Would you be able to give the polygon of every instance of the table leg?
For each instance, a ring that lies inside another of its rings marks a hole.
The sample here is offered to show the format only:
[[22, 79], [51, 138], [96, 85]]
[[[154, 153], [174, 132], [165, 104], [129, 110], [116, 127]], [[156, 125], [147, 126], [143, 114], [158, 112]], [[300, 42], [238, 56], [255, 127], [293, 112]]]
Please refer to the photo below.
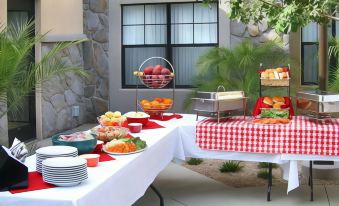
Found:
[[152, 183], [150, 186], [150, 187], [156, 194], [159, 198], [160, 200], [160, 206], [164, 206], [164, 200], [162, 195]]
[[267, 196], [267, 201], [271, 201], [271, 197], [272, 181], [272, 163], [269, 163], [269, 167], [268, 170], [269, 168], [268, 181]]
[[311, 194], [310, 201], [314, 201], [313, 188], [313, 167], [312, 169], [313, 165], [313, 163], [311, 160], [309, 163], [309, 182], [310, 190]]

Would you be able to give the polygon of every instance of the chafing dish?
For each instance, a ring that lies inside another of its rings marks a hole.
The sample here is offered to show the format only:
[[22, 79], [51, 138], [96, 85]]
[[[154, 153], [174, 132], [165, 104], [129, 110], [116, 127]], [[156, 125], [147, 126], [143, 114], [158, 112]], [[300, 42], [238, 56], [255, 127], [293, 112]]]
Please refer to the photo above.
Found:
[[[243, 91], [228, 91], [226, 92], [224, 87], [223, 86], [219, 86], [217, 90], [217, 92], [197, 92], [196, 98], [192, 98], [193, 104], [193, 110], [196, 111], [197, 115], [197, 119], [198, 119], [199, 113], [215, 113], [217, 114], [218, 124], [220, 120], [220, 113], [223, 112], [228, 112], [235, 111], [239, 110], [244, 112], [244, 118], [246, 115], [246, 98]], [[223, 91], [219, 93], [220, 89], [223, 89]]]
[[307, 112], [311, 115], [315, 115], [316, 118], [319, 118], [323, 116], [329, 116], [333, 113], [339, 113], [339, 93], [336, 93], [324, 91], [304, 91], [300, 92], [297, 92], [297, 108], [303, 110]]

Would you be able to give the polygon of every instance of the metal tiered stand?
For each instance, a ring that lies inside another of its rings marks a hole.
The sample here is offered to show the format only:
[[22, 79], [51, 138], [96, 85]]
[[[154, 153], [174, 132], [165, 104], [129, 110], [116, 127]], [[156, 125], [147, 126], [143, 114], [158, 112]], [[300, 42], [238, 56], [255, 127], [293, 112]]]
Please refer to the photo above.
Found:
[[[139, 82], [138, 80], [136, 86], [135, 109], [137, 113], [138, 109], [139, 108], [140, 108], [145, 112], [151, 115], [160, 115], [162, 119], [163, 117], [163, 113], [173, 108], [175, 95], [175, 73], [173, 65], [166, 59], [162, 57], [150, 57], [141, 63], [138, 70], [134, 72], [134, 75], [138, 77], [140, 81], [141, 84], [148, 88], [153, 89], [160, 89], [165, 87], [171, 83], [172, 81], [172, 103], [169, 104], [163, 103], [159, 106], [155, 108], [151, 106], [147, 106], [147, 107], [140, 104], [139, 97], [139, 91], [140, 87]], [[145, 64], [149, 61], [155, 59], [159, 59], [164, 61], [170, 68], [171, 73], [169, 74], [153, 75], [155, 74], [145, 74], [142, 70]]]
[[[264, 87], [285, 88], [286, 88], [288, 96], [290, 97], [290, 77], [287, 79], [262, 79], [260, 75], [260, 84], [259, 94], [261, 98], [263, 96], [262, 91]], [[268, 168], [269, 172], [268, 177], [267, 199], [267, 201], [271, 201], [272, 180], [272, 171], [273, 163], [268, 163]], [[264, 70], [262, 62], [260, 65], [260, 70]], [[288, 63], [287, 69], [288, 67], [288, 71], [290, 71], [290, 66]], [[286, 68], [286, 66], [283, 66], [283, 68]]]

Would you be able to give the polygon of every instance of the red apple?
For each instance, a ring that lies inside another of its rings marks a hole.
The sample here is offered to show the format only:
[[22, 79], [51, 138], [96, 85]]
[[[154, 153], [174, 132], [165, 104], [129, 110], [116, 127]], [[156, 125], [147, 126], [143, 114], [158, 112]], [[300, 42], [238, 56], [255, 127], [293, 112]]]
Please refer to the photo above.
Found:
[[163, 75], [170, 75], [171, 73], [171, 71], [170, 70], [166, 68], [162, 68], [161, 73]]
[[160, 75], [162, 70], [162, 66], [160, 65], [156, 65], [153, 69], [153, 75]]
[[149, 66], [144, 69], [144, 74], [147, 75], [151, 75], [153, 73], [153, 69], [155, 69], [151, 66]]

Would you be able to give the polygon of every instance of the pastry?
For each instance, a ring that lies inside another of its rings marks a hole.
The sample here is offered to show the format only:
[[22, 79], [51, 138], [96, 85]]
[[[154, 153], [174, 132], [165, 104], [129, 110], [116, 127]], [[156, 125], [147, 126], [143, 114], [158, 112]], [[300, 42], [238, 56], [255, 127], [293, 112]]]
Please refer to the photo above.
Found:
[[271, 105], [273, 105], [273, 101], [272, 98], [267, 96], [268, 97], [264, 97], [263, 103], [269, 105], [273, 106]]
[[281, 109], [284, 104], [285, 106], [285, 103], [281, 102], [277, 102], [273, 104], [273, 108], [276, 109]]
[[274, 103], [280, 102], [285, 103], [285, 99], [281, 96], [274, 96], [272, 99]]

